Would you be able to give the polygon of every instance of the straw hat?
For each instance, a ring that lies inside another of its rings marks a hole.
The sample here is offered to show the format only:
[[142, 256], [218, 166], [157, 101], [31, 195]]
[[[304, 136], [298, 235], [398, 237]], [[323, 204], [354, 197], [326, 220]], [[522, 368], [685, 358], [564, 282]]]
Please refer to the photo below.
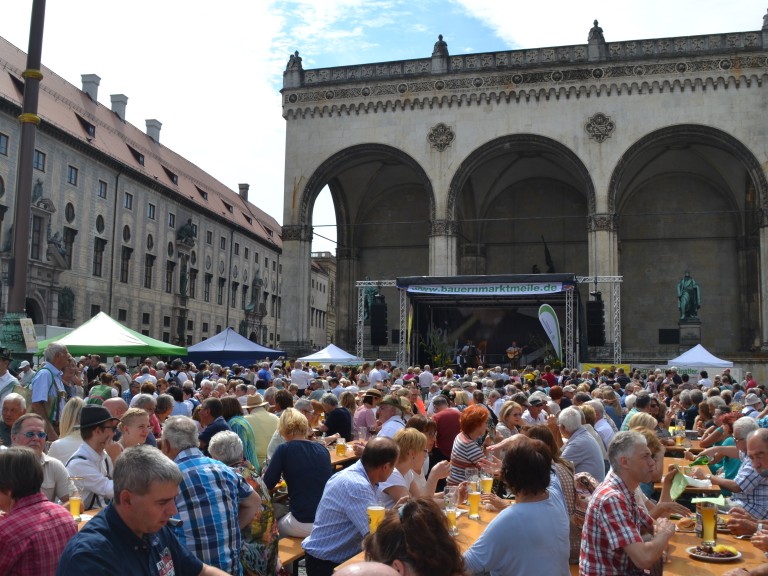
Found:
[[255, 408], [267, 405], [270, 403], [264, 401], [263, 397], [259, 393], [255, 393], [257, 394], [247, 396], [246, 408]]

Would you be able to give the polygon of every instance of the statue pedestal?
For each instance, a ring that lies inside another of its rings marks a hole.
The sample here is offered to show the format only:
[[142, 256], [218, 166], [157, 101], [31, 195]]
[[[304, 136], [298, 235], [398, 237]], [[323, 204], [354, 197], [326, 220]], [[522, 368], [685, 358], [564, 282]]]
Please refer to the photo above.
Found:
[[679, 352], [684, 352], [701, 343], [701, 321], [697, 320], [683, 320], [678, 323], [680, 333], [679, 348]]

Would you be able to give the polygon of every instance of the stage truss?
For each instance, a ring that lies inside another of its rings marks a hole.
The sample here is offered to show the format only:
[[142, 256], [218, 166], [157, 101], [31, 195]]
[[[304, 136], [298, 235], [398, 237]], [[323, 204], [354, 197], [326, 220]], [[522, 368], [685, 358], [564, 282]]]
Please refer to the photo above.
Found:
[[[399, 338], [396, 361], [398, 366], [403, 367], [408, 366], [407, 347], [407, 293], [405, 289], [397, 287], [396, 280], [367, 280], [356, 282], [357, 298], [356, 356], [364, 359], [364, 321], [365, 289], [369, 287], [396, 287], [399, 294]], [[613, 322], [613, 364], [621, 364], [621, 323], [620, 286], [623, 280], [623, 276], [576, 276], [576, 284], [610, 284]], [[574, 314], [574, 289], [569, 289], [565, 291], [566, 300], [565, 309], [566, 322], [565, 329], [565, 364], [569, 367], [576, 367], [578, 362], [575, 343], [576, 335], [576, 324]]]

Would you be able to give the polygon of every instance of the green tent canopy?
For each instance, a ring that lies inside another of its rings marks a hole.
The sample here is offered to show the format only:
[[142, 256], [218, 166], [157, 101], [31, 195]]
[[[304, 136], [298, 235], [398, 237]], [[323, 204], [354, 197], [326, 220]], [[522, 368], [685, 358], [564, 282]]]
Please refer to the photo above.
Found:
[[145, 336], [126, 327], [116, 321], [104, 312], [100, 312], [94, 317], [66, 335], [45, 340], [39, 343], [39, 354], [43, 353], [48, 344], [55, 342], [67, 346], [70, 353], [75, 356], [87, 354], [99, 354], [103, 356], [119, 355], [124, 356], [187, 356], [187, 348], [173, 345]]

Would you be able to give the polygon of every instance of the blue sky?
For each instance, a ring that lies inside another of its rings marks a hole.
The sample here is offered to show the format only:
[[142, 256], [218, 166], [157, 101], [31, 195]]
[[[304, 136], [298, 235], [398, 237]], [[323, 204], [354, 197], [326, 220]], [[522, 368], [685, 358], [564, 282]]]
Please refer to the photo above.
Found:
[[[98, 100], [109, 107], [109, 94], [128, 94], [127, 120], [142, 129], [146, 118], [157, 118], [163, 123], [160, 142], [196, 163], [235, 191], [239, 182], [251, 183], [251, 201], [283, 223], [284, 131], [279, 90], [289, 53], [299, 49], [306, 68], [428, 57], [439, 33], [444, 35], [452, 54], [584, 43], [593, 19], [598, 18], [608, 41], [760, 29], [767, 5], [763, 0], [740, 0], [734, 4], [716, 0], [652, 0], [630, 3], [603, 0], [524, 2], [517, 0], [305, 0], [288, 1], [248, 0], [133, 0], [129, 3], [106, 0], [48, 0], [43, 53], [44, 64], [78, 87], [81, 74], [94, 73], [102, 77]], [[7, 0], [3, 3], [0, 35], [26, 51], [32, 0]], [[333, 224], [335, 220], [329, 196], [324, 192], [316, 204], [314, 224]], [[321, 240], [314, 250], [333, 250], [333, 244]], [[324, 236], [335, 237], [333, 227], [317, 229]]]

